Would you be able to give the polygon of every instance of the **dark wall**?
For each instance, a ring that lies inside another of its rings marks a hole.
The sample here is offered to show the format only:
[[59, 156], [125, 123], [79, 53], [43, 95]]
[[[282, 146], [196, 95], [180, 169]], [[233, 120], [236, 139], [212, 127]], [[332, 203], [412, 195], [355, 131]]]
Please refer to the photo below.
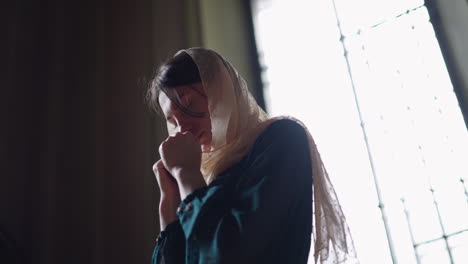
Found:
[[153, 1], [149, 0], [115, 1], [106, 0], [60, 1], [17, 0], [3, 3], [0, 12], [2, 28], [0, 118], [0, 263], [148, 263], [159, 227], [157, 216], [158, 190], [151, 168], [157, 157], [157, 145], [165, 136], [164, 130], [143, 103], [144, 84], [160, 61], [185, 45], [184, 1]]

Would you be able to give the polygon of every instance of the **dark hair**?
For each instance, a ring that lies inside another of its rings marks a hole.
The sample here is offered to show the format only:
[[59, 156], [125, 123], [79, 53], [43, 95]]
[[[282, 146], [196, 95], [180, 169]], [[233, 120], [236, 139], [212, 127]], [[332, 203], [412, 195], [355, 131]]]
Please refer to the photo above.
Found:
[[201, 82], [201, 79], [198, 68], [190, 55], [185, 52], [181, 52], [168, 60], [160, 66], [147, 91], [146, 96], [146, 100], [151, 109], [160, 114], [162, 113], [158, 98], [161, 92], [165, 93], [171, 101], [185, 113], [195, 117], [201, 116], [201, 113], [194, 112], [182, 105], [177, 96], [170, 92], [169, 89], [183, 85], [190, 85], [196, 83]]

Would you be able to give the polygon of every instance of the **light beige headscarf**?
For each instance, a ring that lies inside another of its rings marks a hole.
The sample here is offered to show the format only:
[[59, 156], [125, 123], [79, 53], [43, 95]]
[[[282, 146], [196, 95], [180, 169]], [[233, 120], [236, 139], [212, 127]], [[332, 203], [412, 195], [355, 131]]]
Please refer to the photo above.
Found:
[[[248, 152], [259, 134], [273, 122], [280, 119], [291, 119], [302, 125], [307, 132], [312, 162], [314, 208], [313, 231], [313, 240], [311, 252], [314, 252], [315, 263], [358, 263], [351, 235], [339, 202], [315, 143], [307, 128], [297, 119], [290, 117], [281, 117], [269, 118], [266, 114], [258, 105], [250, 93], [244, 80], [230, 63], [214, 51], [202, 48], [191, 48], [177, 52], [186, 52], [194, 61], [198, 67], [205, 92], [207, 96], [212, 126], [212, 145], [211, 152], [203, 153], [201, 170], [208, 185], [218, 175], [241, 160]], [[170, 135], [176, 132], [169, 129], [173, 126], [168, 126]]]

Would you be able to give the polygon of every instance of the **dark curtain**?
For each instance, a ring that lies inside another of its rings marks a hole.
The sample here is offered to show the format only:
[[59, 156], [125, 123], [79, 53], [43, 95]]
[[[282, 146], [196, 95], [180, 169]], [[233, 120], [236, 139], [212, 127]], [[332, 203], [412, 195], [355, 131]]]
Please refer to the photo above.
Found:
[[171, 53], [185, 46], [184, 1], [153, 1], [149, 0], [115, 1], [107, 0], [59, 1], [19, 0], [3, 2], [1, 6], [1, 63], [0, 195], [0, 263], [149, 263], [159, 225], [157, 216], [158, 190], [151, 168], [157, 157], [157, 143], [165, 136], [164, 129], [157, 125], [157, 117], [150, 114], [143, 101], [144, 89], [156, 66]]

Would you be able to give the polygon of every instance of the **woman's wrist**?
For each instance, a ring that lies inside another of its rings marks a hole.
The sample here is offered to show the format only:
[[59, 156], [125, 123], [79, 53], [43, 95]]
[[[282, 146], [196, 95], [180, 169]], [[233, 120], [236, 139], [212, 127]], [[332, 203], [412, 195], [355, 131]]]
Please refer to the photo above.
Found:
[[206, 182], [204, 180], [203, 176], [199, 170], [179, 170], [177, 173], [177, 177], [174, 177], [177, 179], [181, 200], [183, 200], [190, 194], [197, 189], [201, 188], [206, 186]]
[[167, 225], [178, 219], [178, 217], [176, 213], [177, 207], [179, 206], [180, 202], [180, 198], [178, 197], [170, 199], [167, 197], [161, 196], [161, 199], [159, 205], [159, 209], [160, 225], [161, 231], [165, 229]]

